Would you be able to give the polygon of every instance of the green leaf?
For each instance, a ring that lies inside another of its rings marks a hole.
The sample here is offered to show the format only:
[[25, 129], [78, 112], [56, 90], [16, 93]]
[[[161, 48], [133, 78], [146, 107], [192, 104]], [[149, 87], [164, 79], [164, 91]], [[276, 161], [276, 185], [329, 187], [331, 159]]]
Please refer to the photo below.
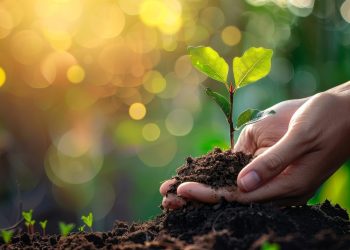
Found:
[[27, 211], [24, 211], [22, 213], [22, 217], [23, 215], [24, 220], [30, 224], [31, 224], [33, 211], [32, 209], [26, 212]]
[[10, 242], [12, 238], [13, 234], [13, 231], [9, 230], [1, 230], [1, 235], [3, 239], [3, 240], [6, 244]]
[[83, 225], [79, 227], [78, 230], [79, 232], [83, 232], [84, 230], [86, 225]]
[[267, 241], [265, 241], [261, 247], [260, 249], [263, 250], [280, 250], [280, 247], [278, 243], [270, 243]]
[[215, 50], [209, 47], [198, 46], [200, 47], [188, 47], [189, 54], [193, 65], [197, 69], [211, 78], [215, 80], [219, 81], [223, 83], [228, 87], [227, 83], [227, 79], [229, 67], [225, 60], [221, 57], [219, 55]]
[[230, 114], [230, 104], [228, 100], [223, 96], [220, 94], [216, 92], [213, 92], [211, 89], [207, 88], [206, 89], [206, 94], [214, 100], [220, 107], [224, 113], [227, 118], [229, 118]]
[[236, 128], [234, 129], [238, 130], [243, 126], [257, 122], [271, 115], [277, 113], [273, 110], [268, 110], [262, 111], [255, 109], [248, 109], [246, 110], [240, 114], [237, 120]]
[[66, 224], [62, 222], [59, 222], [59, 227], [61, 235], [66, 236], [74, 229], [75, 225], [71, 223], [70, 224]]
[[89, 216], [84, 216], [84, 215], [81, 217], [82, 221], [90, 228], [92, 227], [93, 221], [93, 215], [91, 212], [87, 215]]
[[45, 229], [47, 224], [48, 220], [43, 220], [45, 221], [40, 221], [39, 223], [42, 229]]
[[271, 66], [271, 59], [274, 52], [270, 49], [266, 49], [261, 47], [259, 48], [252, 47], [245, 52], [242, 57], [237, 57], [233, 59], [233, 69], [236, 89], [242, 87], [259, 80], [264, 77], [270, 72]]

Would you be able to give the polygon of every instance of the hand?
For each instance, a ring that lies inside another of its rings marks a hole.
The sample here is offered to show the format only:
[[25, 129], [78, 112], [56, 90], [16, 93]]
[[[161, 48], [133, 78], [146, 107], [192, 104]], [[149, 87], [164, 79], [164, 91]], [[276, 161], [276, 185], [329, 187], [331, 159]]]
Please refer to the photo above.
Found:
[[[299, 100], [290, 100], [282, 102], [270, 108], [276, 112], [276, 114], [266, 118], [256, 123], [246, 126], [242, 132], [235, 147], [235, 152], [242, 151], [257, 156], [276, 143], [286, 133], [291, 117], [294, 113], [307, 99], [301, 99]], [[180, 185], [177, 191], [178, 197], [174, 194], [169, 194], [166, 196], [167, 191], [174, 182], [174, 180], [168, 180], [163, 183], [160, 188], [160, 192], [164, 196], [162, 204], [164, 207], [174, 209], [180, 207], [186, 203], [183, 199], [178, 196], [188, 197], [189, 190], [194, 190], [199, 191], [203, 189], [203, 198], [199, 199], [205, 202], [210, 202], [211, 200], [207, 194], [207, 187], [198, 183], [184, 183]], [[199, 197], [194, 197], [198, 200]]]
[[[207, 186], [197, 183], [182, 183], [177, 190], [177, 194], [183, 197], [208, 202], [217, 202], [221, 196], [228, 200], [234, 200], [245, 203], [271, 201], [280, 205], [293, 205], [305, 203], [311, 197], [315, 190], [350, 156], [350, 149], [346, 142], [350, 135], [349, 113], [350, 109], [350, 92], [343, 89], [337, 94], [331, 91], [313, 96], [304, 103], [291, 117], [285, 133], [282, 128], [276, 132], [275, 137], [265, 136], [265, 143], [257, 143], [265, 132], [251, 127], [264, 126], [258, 123], [266, 123], [270, 117], [263, 121], [249, 126], [242, 134], [237, 144], [237, 148], [259, 155], [242, 170], [238, 177], [238, 190], [231, 191], [225, 188], [214, 190]], [[180, 202], [174, 202], [171, 197], [163, 199], [163, 203], [172, 209], [180, 206]], [[163, 194], [170, 182], [170, 180], [160, 187]], [[272, 142], [275, 138], [277, 143]]]

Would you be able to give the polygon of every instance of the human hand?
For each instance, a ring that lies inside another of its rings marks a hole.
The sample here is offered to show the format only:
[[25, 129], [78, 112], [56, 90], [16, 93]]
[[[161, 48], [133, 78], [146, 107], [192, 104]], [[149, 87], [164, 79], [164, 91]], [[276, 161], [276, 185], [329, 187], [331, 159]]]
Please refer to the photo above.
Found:
[[[269, 108], [277, 112], [276, 114], [268, 117], [256, 123], [246, 126], [242, 132], [236, 145], [235, 146], [235, 152], [242, 151], [249, 154], [258, 155], [276, 143], [287, 131], [290, 119], [294, 113], [307, 99], [300, 99], [298, 100], [290, 100], [282, 102]], [[174, 209], [182, 206], [186, 202], [180, 197], [189, 197], [186, 193], [189, 189], [199, 191], [204, 185], [197, 183], [182, 183], [177, 190], [178, 196], [174, 194], [166, 194], [170, 187], [174, 182], [174, 180], [167, 180], [161, 185], [160, 190], [161, 193], [164, 197], [162, 203], [163, 207]], [[206, 190], [205, 188], [202, 201], [206, 202], [210, 202], [209, 195], [206, 194]], [[184, 190], [185, 193], [181, 192]]]
[[[350, 150], [346, 143], [350, 133], [349, 116], [349, 96], [344, 91], [342, 95], [324, 93], [316, 95], [305, 102], [292, 116], [287, 126], [283, 127], [283, 121], [279, 130], [271, 136], [261, 136], [266, 131], [251, 127], [258, 126], [274, 117], [272, 116], [258, 123], [250, 125], [242, 134], [237, 144], [237, 149], [256, 154], [258, 156], [242, 170], [238, 177], [238, 185], [239, 189], [231, 191], [225, 188], [214, 190], [207, 186], [195, 182], [181, 184], [176, 191], [179, 196], [205, 202], [217, 202], [219, 198], [223, 197], [227, 200], [234, 200], [245, 203], [250, 202], [256, 202], [271, 201], [281, 205], [292, 205], [304, 203], [310, 198], [319, 185], [333, 173], [349, 156]], [[180, 198], [171, 196], [163, 199], [163, 207], [176, 208], [185, 203]], [[172, 181], [167, 181], [161, 187], [162, 195]], [[287, 122], [289, 118], [280, 120]], [[330, 126], [330, 121], [333, 121], [333, 126]]]

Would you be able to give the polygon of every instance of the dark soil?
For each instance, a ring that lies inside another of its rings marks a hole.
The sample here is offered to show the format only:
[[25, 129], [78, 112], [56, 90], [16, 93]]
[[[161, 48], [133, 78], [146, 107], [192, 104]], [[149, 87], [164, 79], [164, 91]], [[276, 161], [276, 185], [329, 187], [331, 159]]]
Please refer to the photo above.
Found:
[[177, 169], [177, 175], [173, 177], [176, 181], [169, 191], [169, 193], [176, 193], [176, 189], [181, 183], [190, 181], [194, 181], [209, 185], [215, 188], [223, 187], [228, 186], [236, 186], [236, 181], [238, 174], [244, 166], [248, 164], [251, 161], [252, 157], [251, 155], [247, 155], [241, 152], [233, 154], [228, 150], [224, 151], [216, 147], [213, 151], [203, 156], [196, 158], [189, 157], [186, 159], [186, 163]]
[[[138, 249], [183, 249], [187, 250], [214, 249], [222, 250], [229, 249], [260, 249], [262, 244], [267, 241], [271, 243], [278, 243], [282, 249], [350, 249], [350, 222], [347, 212], [337, 205], [333, 206], [327, 201], [320, 205], [279, 208], [266, 204], [254, 204], [246, 205], [222, 200], [219, 204], [213, 205], [192, 202], [188, 202], [183, 208], [173, 211], [164, 211], [154, 219], [143, 223], [129, 225], [123, 222], [116, 221], [113, 228], [110, 232], [80, 233], [73, 233], [66, 237], [53, 235], [46, 237], [42, 237], [38, 234], [33, 235], [21, 234], [14, 237], [11, 244], [6, 245], [0, 240], [0, 249]], [[186, 164], [179, 169], [177, 178], [178, 182], [175, 186], [184, 181], [199, 181], [217, 187], [235, 184], [234, 180], [243, 165], [248, 163], [251, 157], [242, 154], [232, 155], [228, 152], [215, 151], [198, 158], [188, 158]], [[211, 167], [217, 171], [222, 170], [222, 175], [210, 172]], [[197, 179], [194, 170], [198, 177]]]

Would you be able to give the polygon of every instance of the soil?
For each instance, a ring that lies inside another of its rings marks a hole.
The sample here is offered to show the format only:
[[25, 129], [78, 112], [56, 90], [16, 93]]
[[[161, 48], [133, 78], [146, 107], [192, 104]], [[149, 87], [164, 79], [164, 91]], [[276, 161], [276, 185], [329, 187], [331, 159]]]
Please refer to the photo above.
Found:
[[[152, 220], [141, 223], [127, 224], [116, 220], [112, 230], [107, 232], [81, 233], [73, 233], [66, 237], [54, 235], [46, 236], [41, 236], [37, 233], [31, 236], [26, 233], [14, 235], [11, 244], [6, 245], [0, 239], [0, 249], [126, 249], [183, 249], [188, 250], [211, 249], [223, 250], [228, 249], [261, 249], [263, 242], [278, 243], [281, 249], [350, 249], [350, 222], [347, 212], [337, 205], [333, 206], [329, 201], [313, 206], [301, 206], [281, 208], [275, 207], [269, 204], [254, 204], [246, 205], [223, 200], [219, 203], [214, 205], [192, 202], [188, 202], [183, 208], [172, 211], [165, 210]], [[177, 185], [184, 181], [198, 181], [211, 185], [215, 188], [230, 185], [235, 185], [235, 179], [240, 169], [251, 160], [251, 156], [247, 156], [241, 153], [235, 155], [216, 149], [206, 155], [198, 158], [187, 158], [186, 163], [178, 169], [173, 193]], [[219, 170], [221, 174], [217, 174]]]
[[213, 151], [203, 156], [196, 158], [189, 157], [186, 159], [186, 163], [177, 169], [177, 175], [173, 177], [176, 181], [174, 185], [173, 184], [168, 193], [176, 193], [176, 189], [181, 183], [189, 181], [194, 181], [209, 185], [215, 188], [231, 186], [236, 186], [236, 181], [238, 174], [244, 166], [248, 164], [252, 159], [252, 155], [247, 155], [241, 152], [233, 154], [229, 150], [223, 151], [219, 148], [215, 148]]

